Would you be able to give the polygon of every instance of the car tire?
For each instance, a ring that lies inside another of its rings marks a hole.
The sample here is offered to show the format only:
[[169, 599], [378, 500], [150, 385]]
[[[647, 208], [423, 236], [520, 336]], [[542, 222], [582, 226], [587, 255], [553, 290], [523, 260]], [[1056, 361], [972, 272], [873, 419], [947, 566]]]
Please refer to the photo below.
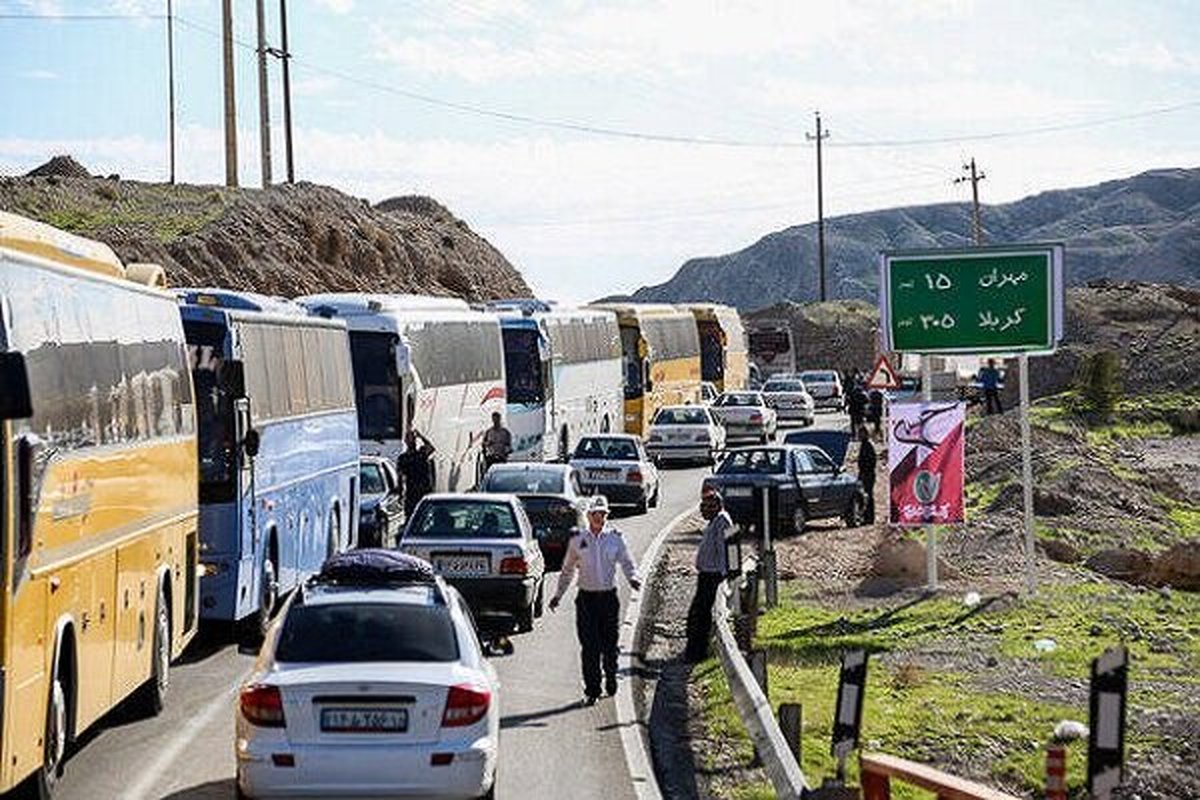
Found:
[[533, 616], [540, 619], [544, 614], [544, 597], [545, 581], [544, 577], [539, 582], [535, 597], [533, 609]]
[[649, 505], [650, 508], [656, 508], [659, 506], [661, 487], [661, 483], [656, 483], [653, 496], [650, 498]]
[[47, 707], [43, 752], [43, 764], [38, 770], [33, 782], [34, 796], [43, 800], [50, 800], [53, 796], [62, 774], [63, 761], [65, 761], [68, 730], [66, 690], [57, 666], [51, 683]]
[[795, 507], [792, 513], [790, 523], [793, 534], [800, 534], [804, 533], [807, 523], [807, 513], [803, 504], [798, 502]]
[[259, 637], [264, 636], [279, 606], [279, 593], [277, 568], [272, 558], [268, 557], [264, 559], [261, 579], [259, 608], [255, 616], [256, 621], [255, 630]]
[[859, 528], [864, 524], [865, 510], [865, 504], [862, 498], [856, 494], [852, 498], [843, 516], [843, 520], [847, 528], [852, 529]]
[[169, 688], [170, 642], [170, 633], [169, 614], [164, 593], [160, 587], [157, 599], [154, 618], [153, 634], [152, 667], [150, 677], [140, 690], [137, 702], [139, 709], [145, 717], [153, 717], [158, 715], [164, 707]]
[[637, 514], [644, 514], [648, 513], [649, 506], [649, 502], [648, 498], [644, 497], [636, 503], [635, 508]]

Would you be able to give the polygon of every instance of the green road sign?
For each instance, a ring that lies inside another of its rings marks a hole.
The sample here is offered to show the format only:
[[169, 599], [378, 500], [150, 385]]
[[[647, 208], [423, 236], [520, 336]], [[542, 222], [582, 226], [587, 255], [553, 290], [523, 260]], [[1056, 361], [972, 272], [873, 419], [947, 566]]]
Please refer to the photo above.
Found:
[[1063, 246], [1055, 243], [947, 250], [888, 252], [881, 254], [881, 322], [885, 335], [885, 349], [918, 353], [975, 353], [1052, 352], [1061, 338], [1063, 323]]

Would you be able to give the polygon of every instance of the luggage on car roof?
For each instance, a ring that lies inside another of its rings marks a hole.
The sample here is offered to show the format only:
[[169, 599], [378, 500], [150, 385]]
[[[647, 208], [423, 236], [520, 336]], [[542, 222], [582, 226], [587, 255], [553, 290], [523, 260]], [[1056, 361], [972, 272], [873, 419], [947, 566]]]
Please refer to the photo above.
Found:
[[393, 550], [378, 548], [369, 548], [346, 552], [332, 556], [324, 563], [316, 581], [349, 585], [363, 584], [434, 583], [436, 574], [431, 565], [425, 560]]

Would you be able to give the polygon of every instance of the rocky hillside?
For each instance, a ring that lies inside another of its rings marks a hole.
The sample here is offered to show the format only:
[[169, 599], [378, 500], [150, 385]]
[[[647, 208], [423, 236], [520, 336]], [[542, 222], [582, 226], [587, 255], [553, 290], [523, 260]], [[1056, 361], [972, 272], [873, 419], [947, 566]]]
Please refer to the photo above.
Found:
[[[1007, 204], [984, 207], [982, 217], [988, 243], [1031, 241], [1064, 241], [1067, 247], [1067, 275], [1070, 285], [1081, 285], [1097, 278], [1200, 285], [1200, 168], [1157, 170], [1084, 188], [1050, 191]], [[745, 249], [728, 255], [690, 259], [667, 283], [642, 288], [633, 294], [636, 300], [674, 302], [704, 300], [723, 302], [748, 310], [784, 301], [813, 300], [817, 295], [816, 225], [812, 222], [770, 234]], [[833, 218], [826, 222], [828, 285], [831, 297], [874, 299], [877, 282], [877, 253], [886, 249], [967, 246], [971, 228], [969, 203], [950, 203], [885, 210]]]
[[516, 269], [497, 250], [436, 201], [425, 197], [400, 197], [375, 206], [328, 187], [304, 183], [261, 190], [208, 186], [152, 184], [86, 176], [86, 170], [68, 158], [57, 158], [27, 176], [0, 179], [0, 210], [22, 214], [111, 245], [123, 260], [162, 263], [172, 285], [215, 285], [289, 296], [320, 291], [359, 290], [455, 295], [474, 301], [500, 297], [529, 296], [530, 290]]

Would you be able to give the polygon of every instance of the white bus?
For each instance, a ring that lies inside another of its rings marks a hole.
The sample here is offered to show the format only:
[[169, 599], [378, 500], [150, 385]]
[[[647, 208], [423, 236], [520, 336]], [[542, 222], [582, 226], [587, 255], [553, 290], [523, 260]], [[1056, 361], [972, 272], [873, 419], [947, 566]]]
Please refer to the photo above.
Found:
[[315, 315], [345, 319], [349, 332], [362, 453], [396, 459], [403, 450], [404, 433], [411, 427], [434, 444], [434, 491], [465, 491], [476, 487], [483, 470], [481, 439], [493, 412], [505, 413], [504, 357], [498, 316], [475, 310], [461, 300], [414, 295], [376, 295], [344, 293], [302, 297], [298, 300]]
[[507, 391], [508, 425], [514, 439], [513, 460], [566, 460], [581, 436], [619, 429], [623, 415], [623, 381], [619, 327], [614, 313], [592, 309], [561, 308], [536, 300], [515, 300], [493, 303], [490, 307], [499, 314], [504, 343]]

